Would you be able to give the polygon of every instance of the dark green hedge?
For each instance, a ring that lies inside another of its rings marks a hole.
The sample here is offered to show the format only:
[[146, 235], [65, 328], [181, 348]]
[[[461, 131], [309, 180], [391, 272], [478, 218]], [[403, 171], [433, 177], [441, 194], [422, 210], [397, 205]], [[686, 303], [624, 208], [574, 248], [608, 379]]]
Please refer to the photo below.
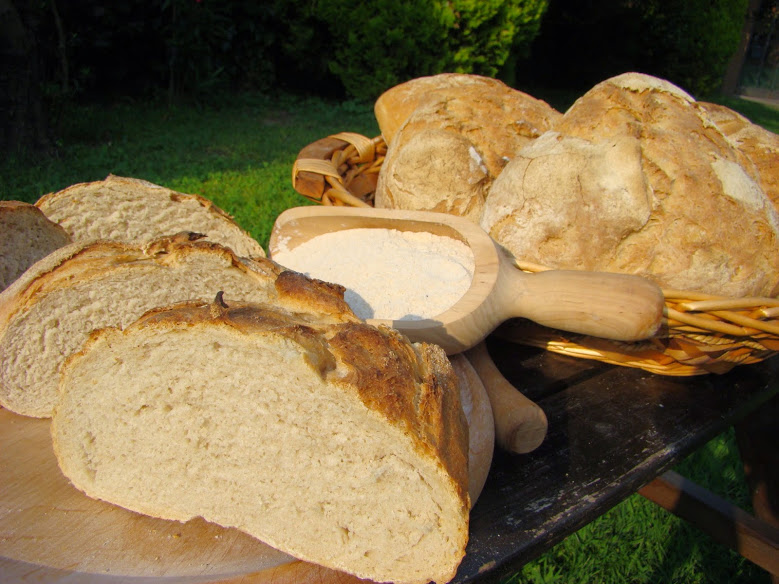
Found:
[[323, 0], [316, 5], [315, 14], [326, 26], [335, 45], [329, 67], [344, 85], [350, 95], [374, 100], [384, 89], [411, 78], [448, 71], [497, 76], [512, 53], [525, 53], [539, 29], [540, 21], [548, 0], [459, 0], [419, 2], [412, 0], [378, 0], [366, 3], [359, 0]]
[[747, 0], [459, 0], [263, 0], [125, 0], [116, 4], [89, 0], [10, 0], [35, 40], [43, 85], [48, 95], [141, 95], [145, 94], [200, 95], [220, 88], [265, 89], [276, 86], [369, 99], [392, 85], [417, 76], [453, 71], [584, 86], [630, 68], [665, 77], [698, 94], [717, 87], [728, 59], [737, 46], [747, 7]]
[[718, 89], [730, 58], [736, 51], [748, 9], [748, 0], [551, 0], [541, 24], [541, 32], [531, 46], [531, 57], [520, 64], [517, 76], [535, 80], [543, 85], [585, 89], [610, 76], [632, 70], [655, 75], [670, 80], [696, 95], [710, 94]]
[[525, 51], [536, 34], [548, 0], [353, 0], [127, 0], [119, 3], [105, 3], [92, 0], [11, 0], [26, 26], [29, 37], [36, 39], [43, 81], [49, 95], [133, 96], [153, 94], [200, 95], [222, 88], [263, 89], [279, 86], [371, 99], [386, 88], [413, 77], [447, 71], [457, 71], [496, 75], [512, 53]]

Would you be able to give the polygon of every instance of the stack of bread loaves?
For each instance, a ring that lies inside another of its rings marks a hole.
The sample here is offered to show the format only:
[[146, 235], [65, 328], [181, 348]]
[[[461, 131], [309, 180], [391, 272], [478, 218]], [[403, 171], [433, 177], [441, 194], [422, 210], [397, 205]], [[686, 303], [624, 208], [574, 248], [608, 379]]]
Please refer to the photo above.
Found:
[[[470, 505], [478, 498], [491, 463], [494, 438], [492, 412], [484, 386], [464, 355], [450, 359], [435, 344], [413, 343], [393, 329], [364, 324], [344, 301], [344, 287], [308, 278], [265, 258], [261, 247], [224, 214], [202, 198], [180, 194], [138, 180], [111, 177], [105, 182], [76, 185], [24, 208], [64, 238], [0, 292], [0, 405], [24, 416], [51, 417], [54, 448], [61, 471], [85, 494], [151, 516], [182, 521], [197, 517], [241, 530], [297, 558], [373, 580], [406, 583], [446, 582], [453, 578], [466, 549]], [[182, 232], [161, 237], [154, 234], [188, 226], [208, 233]], [[41, 208], [59, 219], [65, 230], [43, 216]], [[219, 239], [241, 248], [240, 254]]]
[[375, 196], [376, 206], [409, 209], [428, 209], [466, 216], [479, 224], [519, 260], [548, 267], [623, 272], [650, 277], [664, 288], [703, 292], [727, 297], [772, 296], [779, 292], [779, 215], [774, 204], [779, 200], [779, 138], [726, 108], [698, 101], [668, 81], [637, 73], [626, 73], [601, 82], [579, 98], [564, 114], [499, 82], [474, 76], [443, 75], [417, 79], [388, 90], [375, 104], [376, 117], [388, 147]]
[[381, 169], [375, 196], [375, 207], [441, 211], [463, 216], [478, 221], [490, 186], [516, 151], [552, 127], [561, 114], [544, 102], [511, 88], [497, 80], [474, 75], [456, 74], [442, 74], [412, 80], [392, 88], [379, 97], [375, 105], [375, 113], [383, 136], [388, 146], [386, 157]]

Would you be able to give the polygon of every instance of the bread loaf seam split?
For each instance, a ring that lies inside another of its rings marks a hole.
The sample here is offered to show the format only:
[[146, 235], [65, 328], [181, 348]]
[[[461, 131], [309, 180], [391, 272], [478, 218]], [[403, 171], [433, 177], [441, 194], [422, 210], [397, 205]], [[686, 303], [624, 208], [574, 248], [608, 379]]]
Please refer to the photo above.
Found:
[[198, 516], [222, 525], [236, 527], [296, 557], [377, 581], [417, 583], [450, 581], [464, 554], [468, 525], [467, 462], [468, 436], [453, 370], [442, 350], [434, 345], [412, 344], [397, 331], [331, 315], [289, 310], [278, 305], [233, 302], [225, 295], [226, 305], [193, 302], [151, 311], [126, 329], [107, 328], [93, 334], [82, 350], [70, 357], [61, 375], [60, 398], [51, 425], [57, 459], [65, 475], [86, 494], [147, 514], [183, 521]]

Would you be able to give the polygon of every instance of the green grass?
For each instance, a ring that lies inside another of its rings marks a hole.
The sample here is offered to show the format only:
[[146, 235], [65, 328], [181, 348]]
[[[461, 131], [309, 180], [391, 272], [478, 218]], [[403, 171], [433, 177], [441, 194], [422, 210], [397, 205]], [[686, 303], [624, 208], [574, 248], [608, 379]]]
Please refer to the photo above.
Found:
[[[524, 566], [520, 572], [503, 580], [502, 584], [585, 584], [606, 583], [655, 584], [659, 583], [700, 584], [716, 583], [727, 584], [769, 584], [770, 580], [766, 572], [731, 550], [715, 542], [697, 528], [667, 512], [636, 493], [556, 546], [541, 558]], [[751, 507], [733, 431], [731, 430], [711, 441], [676, 467], [676, 471], [748, 511]]]
[[[181, 191], [201, 194], [234, 216], [265, 248], [274, 219], [284, 208], [307, 203], [291, 188], [291, 166], [300, 149], [315, 140], [340, 131], [352, 131], [373, 137], [379, 132], [370, 106], [356, 103], [330, 103], [322, 100], [244, 95], [230, 97], [218, 105], [167, 107], [162, 105], [133, 103], [74, 108], [65, 119], [55, 155], [11, 158], [0, 161], [0, 198], [33, 202], [43, 195], [78, 182], [101, 180], [110, 173], [144, 179]], [[768, 583], [767, 574], [696, 529], [635, 494], [506, 580], [504, 584], [589, 583], [643, 583]], [[747, 494], [732, 431], [715, 439], [676, 468], [680, 473], [749, 510]], [[714, 98], [775, 132], [779, 133], [779, 110], [762, 104], [740, 100]], [[562, 110], [573, 100], [568, 94], [540, 96]]]
[[299, 150], [310, 143], [333, 133], [348, 130], [372, 137], [379, 134], [371, 106], [351, 102], [336, 104], [316, 100], [243, 95], [232, 97], [221, 105], [168, 107], [154, 104], [121, 104], [112, 106], [76, 108], [65, 118], [56, 154], [47, 156], [9, 158], [0, 162], [0, 199], [34, 202], [42, 195], [77, 183], [104, 179], [109, 174], [139, 178], [183, 192], [201, 194], [229, 213], [266, 248], [274, 217], [288, 207], [307, 203], [291, 187], [291, 168]]

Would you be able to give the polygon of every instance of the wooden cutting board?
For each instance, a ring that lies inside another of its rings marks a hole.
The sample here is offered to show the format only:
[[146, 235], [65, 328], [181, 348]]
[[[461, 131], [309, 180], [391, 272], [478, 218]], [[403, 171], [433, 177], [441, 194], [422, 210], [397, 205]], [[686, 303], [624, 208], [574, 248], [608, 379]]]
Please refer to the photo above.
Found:
[[198, 519], [183, 523], [147, 517], [110, 504], [88, 498], [72, 486], [59, 470], [53, 451], [49, 432], [50, 420], [21, 417], [0, 407], [0, 580], [5, 583], [26, 581], [45, 582], [77, 582], [81, 584], [114, 584], [125, 581], [178, 583], [185, 584], [198, 582], [285, 583], [320, 582], [324, 584], [343, 584], [361, 581], [345, 574], [298, 561], [235, 529], [226, 529]]

